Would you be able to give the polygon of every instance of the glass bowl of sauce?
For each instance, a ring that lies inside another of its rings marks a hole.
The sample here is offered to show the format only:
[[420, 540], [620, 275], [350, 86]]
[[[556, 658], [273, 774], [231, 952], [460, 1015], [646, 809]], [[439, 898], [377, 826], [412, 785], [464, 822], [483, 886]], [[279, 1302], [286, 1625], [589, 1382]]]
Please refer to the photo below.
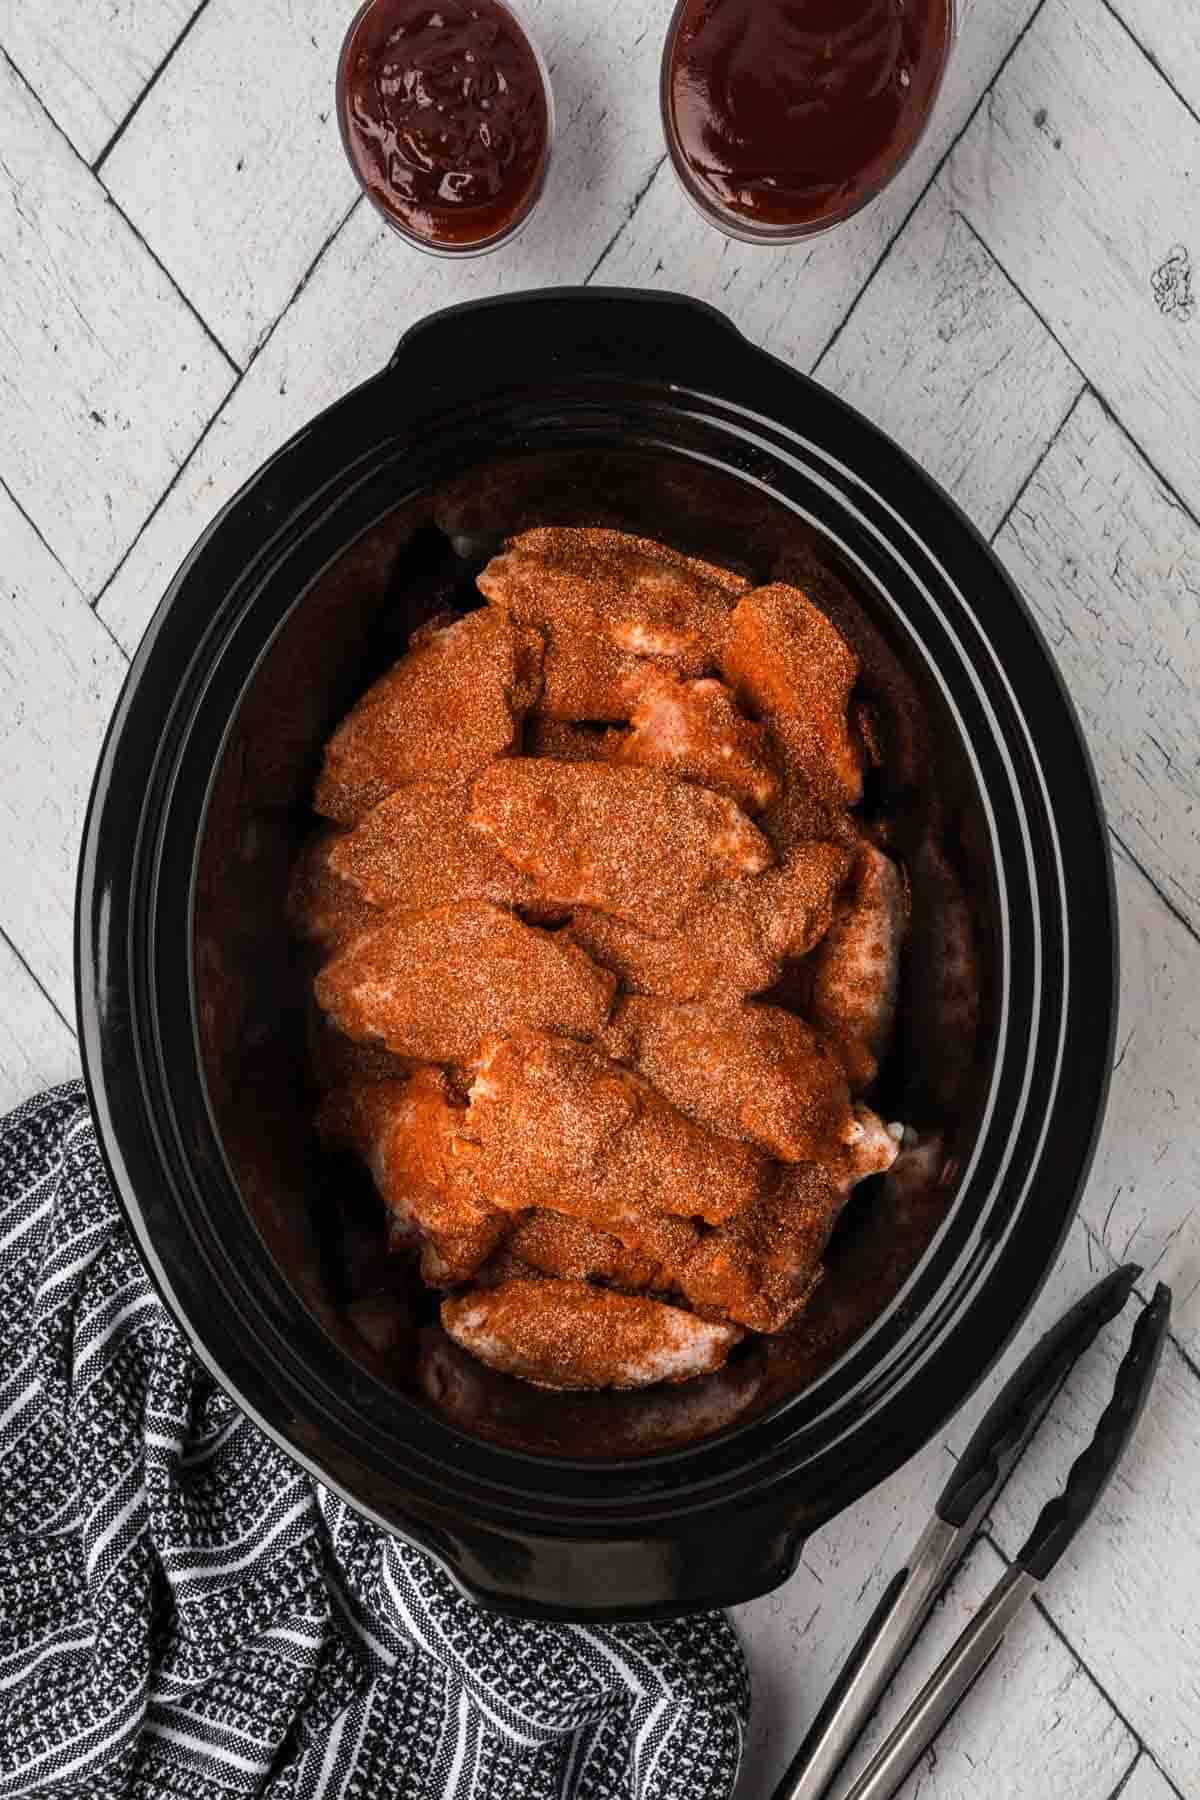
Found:
[[667, 36], [662, 66], [661, 101], [668, 148], [683, 190], [706, 218], [729, 236], [749, 242], [787, 244], [826, 230], [862, 208], [893, 178], [916, 146], [933, 109], [956, 32], [959, 0], [678, 0]]
[[508, 4], [486, 0], [367, 0], [353, 21], [342, 48], [337, 75], [337, 112], [345, 150], [363, 190], [391, 227], [419, 248], [436, 255], [481, 255], [512, 239], [531, 215], [544, 188], [555, 126], [549, 76], [537, 47]]

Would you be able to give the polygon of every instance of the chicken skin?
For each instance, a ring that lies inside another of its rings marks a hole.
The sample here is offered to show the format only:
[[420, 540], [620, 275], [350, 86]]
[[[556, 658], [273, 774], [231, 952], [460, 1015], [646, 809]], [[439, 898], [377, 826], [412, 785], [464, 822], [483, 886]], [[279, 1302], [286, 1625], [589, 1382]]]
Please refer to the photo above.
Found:
[[447, 1298], [441, 1304], [441, 1323], [450, 1337], [486, 1365], [546, 1387], [561, 1389], [630, 1388], [687, 1381], [720, 1367], [743, 1333], [735, 1326], [709, 1321], [656, 1300], [613, 1292], [570, 1280], [515, 1279], [494, 1287]]
[[861, 1093], [874, 1080], [891, 1038], [899, 990], [902, 945], [907, 926], [907, 891], [898, 867], [884, 852], [865, 841], [859, 850], [850, 883], [835, 912], [831, 927], [811, 958], [811, 996], [807, 1009], [809, 1019], [820, 1033], [837, 1046], [853, 1090]]
[[606, 730], [555, 718], [531, 716], [526, 722], [524, 740], [525, 754], [531, 757], [573, 762], [612, 760], [611, 742], [624, 735], [619, 729]]
[[359, 932], [379, 920], [376, 909], [360, 890], [332, 868], [330, 857], [344, 835], [334, 828], [318, 833], [306, 846], [296, 862], [289, 887], [286, 906], [289, 924], [297, 936], [328, 951], [337, 950]]
[[608, 734], [607, 750], [614, 763], [656, 768], [729, 796], [749, 814], [758, 813], [780, 799], [784, 785], [766, 728], [743, 714], [729, 688], [714, 678], [686, 680], [664, 671], [645, 676], [630, 716], [630, 731]]
[[423, 780], [404, 786], [374, 807], [352, 831], [335, 834], [326, 855], [331, 876], [351, 885], [363, 901], [379, 907], [401, 906], [412, 911], [478, 898], [511, 907], [536, 900], [535, 884], [504, 858], [491, 840], [469, 826], [471, 788], [468, 782]]
[[422, 1067], [406, 1082], [359, 1083], [330, 1091], [323, 1102], [317, 1119], [318, 1133], [329, 1147], [354, 1149], [368, 1164], [379, 1192], [404, 1237], [415, 1231], [422, 1245], [421, 1273], [430, 1286], [452, 1286], [470, 1278], [496, 1247], [509, 1229], [510, 1219], [486, 1205], [472, 1185], [470, 1169], [453, 1155], [460, 1110], [452, 1104], [447, 1080], [440, 1070]]
[[769, 722], [787, 753], [791, 769], [821, 798], [854, 805], [862, 794], [861, 757], [851, 735], [846, 709], [858, 674], [858, 660], [834, 625], [798, 588], [780, 582], [748, 593], [737, 604], [721, 660], [721, 672], [750, 711]]
[[725, 1000], [765, 991], [778, 981], [786, 961], [804, 956], [824, 936], [833, 918], [835, 901], [851, 867], [851, 855], [839, 845], [817, 842], [798, 845], [778, 866], [754, 877], [723, 883], [702, 893], [669, 937], [653, 937], [624, 921], [587, 907], [574, 910], [569, 936], [598, 963], [611, 970], [629, 992], [683, 1001], [706, 998]]
[[773, 851], [732, 800], [650, 769], [514, 758], [488, 767], [474, 784], [472, 820], [516, 867], [533, 877], [543, 898], [569, 906], [585, 905], [623, 919], [652, 935], [669, 935], [702, 891], [731, 876], [760, 873], [773, 862]]
[[539, 633], [490, 608], [423, 635], [380, 681], [372, 686], [329, 739], [315, 793], [315, 809], [339, 823], [354, 825], [382, 800], [408, 782], [433, 777], [465, 779], [495, 757], [507, 754], [518, 745], [522, 720], [540, 691], [542, 644]]
[[801, 1020], [781, 1008], [759, 1004], [673, 1003], [631, 996], [619, 1002], [601, 1040], [612, 1056], [636, 1069], [687, 1116], [723, 1134], [755, 1143], [775, 1157], [789, 1163], [830, 1161], [856, 1136], [845, 1074], [837, 1057]]
[[691, 1121], [639, 1076], [612, 1062], [594, 1047], [543, 1032], [527, 1030], [486, 1044], [462, 1127], [463, 1153], [471, 1162], [477, 1187], [493, 1206], [514, 1212], [537, 1206], [577, 1216], [628, 1241], [639, 1215], [671, 1214], [718, 1223], [749, 1204], [770, 1185], [770, 1159], [750, 1145], [719, 1136]]
[[522, 533], [479, 575], [478, 586], [488, 599], [517, 622], [538, 628], [545, 636], [544, 684], [537, 710], [557, 719], [598, 721], [627, 719], [635, 700], [639, 676], [651, 657], [680, 673], [698, 675], [715, 665], [734, 599], [748, 586], [741, 578], [650, 541], [603, 529], [543, 528]]
[[856, 1106], [847, 1141], [831, 1163], [803, 1163], [782, 1169], [777, 1182], [756, 1204], [707, 1237], [688, 1260], [678, 1287], [692, 1305], [764, 1333], [777, 1333], [795, 1320], [821, 1280], [821, 1260], [839, 1215], [854, 1187], [870, 1175], [888, 1170], [899, 1154], [900, 1129], [884, 1125], [868, 1108]]
[[[644, 1249], [631, 1248], [618, 1237], [578, 1217], [535, 1207], [517, 1217], [501, 1255], [515, 1264], [523, 1265], [524, 1273], [537, 1272], [551, 1277], [602, 1282], [628, 1290], [669, 1287], [670, 1279], [661, 1260]], [[682, 1235], [689, 1251], [699, 1239], [693, 1234]], [[684, 1223], [663, 1221], [669, 1231], [672, 1223]]]
[[484, 1037], [529, 1025], [590, 1037], [602, 1026], [610, 1010], [616, 979], [565, 938], [527, 925], [513, 915], [485, 902], [467, 902], [419, 911], [394, 911], [356, 938], [320, 970], [313, 984], [316, 1000], [342, 1032], [358, 1040], [379, 1041], [396, 1054], [430, 1062], [472, 1065]]

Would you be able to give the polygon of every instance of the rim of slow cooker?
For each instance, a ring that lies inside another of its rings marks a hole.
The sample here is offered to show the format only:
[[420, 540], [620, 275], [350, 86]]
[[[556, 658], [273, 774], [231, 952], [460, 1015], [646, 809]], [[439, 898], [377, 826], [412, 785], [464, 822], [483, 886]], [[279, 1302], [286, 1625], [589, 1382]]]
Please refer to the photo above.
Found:
[[[140, 979], [147, 995], [153, 997], [157, 992], [157, 970], [160, 952], [156, 903], [164, 874], [164, 858], [170, 856], [163, 835], [170, 820], [170, 801], [163, 805], [158, 817], [159, 841], [153, 846], [153, 856], [146, 855], [157, 796], [168, 795], [185, 748], [186, 736], [181, 736], [178, 722], [184, 696], [190, 696], [188, 726], [194, 724], [196, 713], [224, 656], [271, 580], [284, 578], [287, 562], [320, 531], [334, 525], [333, 535], [338, 536], [337, 553], [363, 530], [368, 529], [372, 519], [366, 519], [351, 535], [344, 528], [344, 509], [356, 494], [376, 483], [388, 472], [390, 465], [403, 459], [411, 467], [414, 447], [393, 429], [382, 434], [353, 463], [340, 463], [326, 485], [308, 488], [305, 499], [276, 532], [275, 536], [262, 544], [258, 554], [243, 569], [240, 583], [228, 590], [218, 611], [194, 647], [187, 676], [178, 685], [168, 727], [158, 742], [152, 780], [146, 784], [145, 805], [141, 808], [137, 843], [131, 867], [140, 873], [141, 892], [131, 910], [131, 932], [135, 935], [138, 917], [147, 930], [142, 940], [146, 960], [141, 963]], [[911, 1300], [913, 1290], [922, 1280], [929, 1286], [931, 1273], [957, 1218], [960, 1231], [964, 1222], [963, 1196], [970, 1191], [970, 1180], [964, 1179], [963, 1190], [945, 1226], [896, 1300], [866, 1334], [810, 1388], [747, 1424], [703, 1441], [701, 1443], [647, 1459], [626, 1459], [619, 1462], [574, 1464], [564, 1459], [510, 1451], [488, 1443], [485, 1439], [469, 1437], [454, 1427], [435, 1419], [435, 1437], [449, 1445], [470, 1444], [472, 1458], [478, 1463], [494, 1463], [498, 1470], [537, 1468], [539, 1489], [544, 1500], [547, 1477], [552, 1474], [556, 1477], [576, 1471], [586, 1480], [589, 1489], [587, 1512], [612, 1524], [615, 1511], [629, 1509], [629, 1487], [635, 1481], [641, 1484], [636, 1507], [642, 1517], [651, 1495], [645, 1490], [663, 1485], [663, 1478], [671, 1479], [669, 1509], [672, 1515], [684, 1509], [678, 1479], [684, 1467], [717, 1458], [725, 1461], [731, 1443], [746, 1444], [756, 1438], [761, 1444], [766, 1436], [760, 1456], [749, 1462], [744, 1454], [735, 1456], [732, 1468], [724, 1468], [714, 1481], [700, 1483], [690, 1476], [685, 1487], [693, 1505], [710, 1505], [719, 1496], [715, 1491], [733, 1480], [743, 1495], [746, 1489], [746, 1477], [752, 1468], [758, 1475], [756, 1489], [779, 1474], [779, 1465], [788, 1461], [789, 1447], [811, 1422], [801, 1417], [833, 1380], [861, 1360], [886, 1320], [895, 1318]], [[804, 480], [814, 480], [814, 461], [822, 467], [829, 490], [844, 505], [848, 494], [856, 492], [859, 500], [879, 508], [903, 536], [908, 535], [913, 555], [929, 557], [929, 546], [920, 543], [906, 519], [877, 493], [863, 495], [864, 482], [824, 446], [778, 420], [758, 414], [727, 395], [672, 389], [669, 417], [676, 424], [681, 406], [690, 407], [691, 416], [702, 420], [706, 431], [719, 426], [730, 441], [751, 450], [766, 449], [788, 463], [789, 447], [799, 448], [809, 462], [793, 461], [793, 471]], [[145, 1040], [145, 1026], [159, 1023], [158, 1009], [152, 1003], [148, 1012], [133, 1006], [131, 1016], [142, 1029], [135, 1032], [143, 1079], [150, 1077], [165, 1108], [164, 1120], [150, 1121], [155, 1150], [163, 1167], [174, 1167], [177, 1178], [188, 1184], [195, 1167], [188, 1166], [195, 1153], [184, 1145], [173, 1101], [170, 1079], [161, 1064], [155, 1073], [154, 1065], [162, 1055], [162, 1042], [148, 1044]], [[946, 1296], [941, 1318], [934, 1320], [937, 1341], [931, 1344], [927, 1316], [922, 1317], [922, 1328], [912, 1338], [910, 1362], [923, 1345], [920, 1361], [926, 1368], [972, 1301], [979, 1296], [1003, 1257], [1006, 1235], [1022, 1217], [1022, 1197], [1009, 1197], [1007, 1228], [992, 1230], [981, 1262], [977, 1262], [974, 1279], [967, 1282], [973, 1290], [969, 1297], [960, 1282], [955, 1292]], [[1007, 744], [1009, 753], [1023, 752], [1040, 785], [1045, 840], [1053, 845], [1059, 905], [1061, 907], [1065, 951], [1067, 937], [1062, 855], [1043, 778], [1027, 727], [994, 651], [967, 609], [960, 623], [974, 628], [978, 639], [975, 649], [993, 660], [992, 678], [999, 678], [998, 692], [1006, 691], [1011, 712], [1009, 727], [1015, 726], [1017, 740], [1023, 731], [1027, 741], [1009, 744], [1006, 732], [996, 729], [994, 745]], [[211, 548], [216, 534], [236, 522], [230, 515], [239, 506], [252, 502], [253, 491], [267, 472], [263, 471], [226, 511], [195, 551], [173, 585], [131, 674], [128, 696], [136, 690], [135, 676], [146, 671], [168, 620], [172, 601], [178, 601], [190, 580], [201, 575], [205, 550]], [[529, 401], [515, 407], [511, 397], [498, 397], [486, 409], [475, 403], [463, 423], [475, 426], [476, 434], [487, 440], [487, 451], [494, 455], [498, 449], [494, 430], [479, 431], [489, 420], [493, 426], [498, 414], [509, 419], [510, 428], [519, 436], [538, 424], [548, 428], [549, 422], [544, 413], [548, 395], [554, 394], [553, 384], [545, 384], [542, 397], [531, 410]], [[1048, 1238], [1042, 1233], [1042, 1250], [1033, 1282], [1022, 1283], [1022, 1292], [1011, 1310], [1014, 1325], [1052, 1261], [1052, 1251], [1075, 1208], [1073, 1191], [1051, 1212], [1052, 1229]], [[493, 1501], [500, 1501], [499, 1511], [508, 1511], [500, 1497], [507, 1496], [510, 1505], [519, 1501], [522, 1516], [529, 1517], [529, 1492], [509, 1479], [493, 1484], [476, 1466], [469, 1481], [463, 1483], [461, 1466], [458, 1469], [459, 1491], [475, 1494], [486, 1486]], [[598, 384], [591, 384], [586, 399], [580, 396], [578, 377], [571, 382], [571, 391], [556, 396], [560, 406], [565, 406], [569, 416], [590, 415], [593, 427], [599, 426], [596, 404], [600, 391]], [[1027, 1168], [1026, 1186], [1039, 1174], [1038, 1165], [1056, 1105], [1052, 1101], [1045, 1109], [1036, 1143], [1022, 1151]], [[98, 1046], [89, 1042], [89, 1080], [100, 1112], [108, 1111], [103, 1103], [113, 1098], [97, 1054]], [[117, 1181], [135, 1212], [140, 1208], [138, 1196], [130, 1182], [130, 1171], [125, 1166], [119, 1147], [114, 1154], [112, 1130], [101, 1130], [109, 1160], [116, 1161], [123, 1179]], [[886, 1394], [876, 1395], [874, 1406], [901, 1389], [910, 1376], [891, 1363], [876, 1371], [876, 1389], [881, 1383], [888, 1388]], [[614, 1499], [611, 1507], [597, 1508], [596, 1480], [608, 1472], [615, 1474], [625, 1490]], [[624, 380], [619, 383], [623, 396], [617, 415], [625, 428], [625, 442], [634, 447], [646, 447], [650, 441], [628, 435], [631, 382]], [[855, 418], [854, 427], [870, 434], [874, 442], [867, 447], [876, 455], [885, 454], [898, 467], [907, 463], [900, 452]], [[951, 523], [964, 524], [923, 475], [920, 477], [926, 501], [933, 497], [945, 516], [939, 523], [948, 529]], [[1023, 1094], [1016, 1116], [1019, 1117], [1032, 1078], [1032, 1061], [1041, 1038], [1036, 1030], [1029, 1031]], [[382, 397], [378, 379], [340, 405], [342, 408], [357, 400], [361, 408], [374, 410], [374, 401]], [[310, 427], [268, 467], [275, 468], [289, 454], [312, 450], [316, 426]], [[957, 1404], [982, 1373], [991, 1357], [973, 1368], [960, 1393], [947, 1399], [946, 1407]], [[149, 1217], [143, 1218], [138, 1229], [144, 1250], [157, 1260]], [[1062, 1042], [1068, 1023], [1070, 993], [1064, 990], [1056, 1056], [1060, 1060]], [[375, 1380], [357, 1367], [321, 1333], [324, 1343], [367, 1383]], [[845, 1430], [852, 1430], [870, 1410], [860, 1402], [845, 1421]], [[269, 638], [263, 641], [252, 664], [243, 669], [240, 685], [244, 690], [259, 657], [267, 652]], [[977, 1166], [985, 1148], [993, 1119], [989, 1116], [980, 1134], [974, 1161]], [[1008, 597], [1014, 599], [1010, 586], [988, 553], [984, 553], [994, 579], [1008, 588]], [[311, 1370], [304, 1364], [301, 1391], [310, 1401], [313, 1398]], [[995, 860], [1002, 893], [1011, 867], [999, 856]], [[439, 432], [452, 433], [454, 414], [438, 413]], [[1021, 817], [1027, 856], [1032, 857], [1032, 840], [1028, 819]], [[779, 1437], [780, 1416], [791, 1415], [792, 1428], [781, 1443]], [[1019, 1135], [1013, 1134], [1006, 1142], [1011, 1162], [1019, 1154]], [[361, 1418], [355, 1413], [356, 1441], [353, 1450], [355, 1455], [362, 1455]], [[553, 447], [546, 429], [539, 429], [536, 447], [540, 451]], [[226, 1385], [232, 1385], [226, 1367], [209, 1356], [210, 1365], [219, 1372]], [[81, 974], [85, 971], [87, 957], [84, 955], [84, 909], [81, 908]], [[174, 1147], [158, 1127], [168, 1120], [176, 1136]], [[731, 471], [746, 480], [761, 480], [744, 467], [733, 467]], [[290, 1453], [310, 1461], [294, 1442], [283, 1440]], [[1090, 1147], [1084, 1143], [1076, 1183], [1077, 1188]], [[569, 1505], [569, 1496], [564, 1491], [553, 1496], [555, 1506]], [[411, 1414], [429, 1420], [411, 1401], [401, 1402]], [[434, 1459], [433, 1468], [443, 1473], [449, 1459], [442, 1457]], [[788, 380], [809, 389], [804, 379], [787, 370]], [[1003, 1059], [998, 1059], [993, 1075], [994, 1085], [1003, 1073]], [[1016, 601], [1017, 615], [1021, 617], [1028, 635], [1029, 623], [1022, 606]], [[1042, 1000], [1042, 981], [1034, 982], [1036, 1007]], [[385, 1389], [393, 1410], [400, 1398], [394, 1390]], [[1013, 797], [1021, 799], [1021, 786], [1013, 772]], [[582, 446], [577, 430], [568, 443], [571, 450]], [[163, 767], [165, 755], [174, 738], [174, 753], [169, 757], [169, 769]], [[820, 1446], [819, 1455], [828, 1455], [836, 1440]], [[302, 603], [302, 594], [293, 589], [291, 607]], [[239, 1396], [252, 1413], [259, 1412], [250, 1398]], [[273, 631], [280, 629], [290, 607], [276, 619]], [[139, 960], [135, 947], [129, 973], [134, 974]], [[455, 449], [456, 467], [464, 456], [461, 443]], [[361, 1495], [350, 1494], [351, 1501], [362, 1508], [364, 1503]], [[289, 1351], [283, 1351], [279, 1372], [284, 1373]], [[679, 454], [676, 442], [657, 446]], [[127, 699], [124, 697], [113, 730], [122, 718]], [[768, 369], [773, 366], [761, 353], [753, 353]], [[277, 1437], [280, 1435], [269, 1420], [259, 1419]], [[661, 393], [661, 384], [646, 388], [647, 394]], [[656, 411], [652, 403], [645, 408], [645, 417], [652, 417]], [[317, 568], [311, 568], [305, 584], [316, 578]], [[197, 1330], [194, 1319], [186, 1319], [193, 1336]], [[411, 1456], [414, 1446], [405, 1441], [405, 1454]], [[1030, 893], [1037, 892], [1036, 879], [1031, 879]], [[337, 1408], [328, 1411], [328, 1418], [337, 1419]], [[1062, 697], [1052, 665], [1047, 665]], [[160, 1266], [156, 1272], [166, 1281], [166, 1271]], [[829, 396], [821, 395], [822, 401], [835, 407]], [[177, 1296], [174, 1296], [177, 1314], [182, 1308]], [[315, 1332], [322, 1332], [315, 1320], [310, 1321]], [[228, 1183], [240, 1206], [235, 1185]], [[953, 584], [944, 569], [941, 572], [953, 589]], [[400, 502], [393, 496], [387, 509]], [[853, 417], [843, 411], [842, 423]], [[1099, 1112], [1099, 1094], [1092, 1111]], [[993, 1201], [1000, 1199], [993, 1183]], [[1017, 807], [1018, 816], [1023, 814], [1023, 804]], [[1066, 717], [1068, 725], [1073, 723], [1068, 710]], [[390, 452], [384, 449], [390, 439], [392, 445]], [[889, 476], [895, 476], [897, 468], [889, 469]], [[85, 871], [81, 870], [81, 896]], [[81, 981], [81, 998], [87, 992]], [[827, 529], [824, 521], [818, 521], [820, 528]], [[611, 438], [604, 441], [611, 450]], [[987, 788], [981, 788], [981, 794], [987, 796]], [[1042, 660], [1049, 664], [1043, 649]], [[1034, 916], [1035, 927], [1042, 923]], [[256, 1305], [264, 1296], [256, 1296]], [[811, 404], [813, 390], [807, 397]], [[792, 505], [788, 498], [781, 503]], [[556, 416], [562, 422], [561, 410]]]

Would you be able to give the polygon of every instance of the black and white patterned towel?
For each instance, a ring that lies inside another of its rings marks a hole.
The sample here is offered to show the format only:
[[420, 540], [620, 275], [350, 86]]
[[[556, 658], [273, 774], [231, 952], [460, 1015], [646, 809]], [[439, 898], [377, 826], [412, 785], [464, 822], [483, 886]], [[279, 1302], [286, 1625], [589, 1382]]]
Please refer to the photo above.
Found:
[[608, 1629], [523, 1625], [483, 1613], [464, 1600], [433, 1561], [361, 1520], [266, 1440], [204, 1373], [147, 1280], [108, 1185], [80, 1084], [66, 1085], [0, 1121], [0, 1800], [39, 1795], [204, 1800], [263, 1794], [274, 1800], [538, 1800], [575, 1795], [581, 1800], [717, 1800], [733, 1789], [748, 1704], [746, 1668], [731, 1624], [719, 1613], [674, 1623]]

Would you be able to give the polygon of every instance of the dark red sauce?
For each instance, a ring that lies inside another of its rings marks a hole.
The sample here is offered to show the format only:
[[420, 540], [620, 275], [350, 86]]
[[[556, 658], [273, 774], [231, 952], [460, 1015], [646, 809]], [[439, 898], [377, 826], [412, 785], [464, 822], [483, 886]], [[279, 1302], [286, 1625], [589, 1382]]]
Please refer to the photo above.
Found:
[[372, 198], [405, 230], [435, 246], [464, 249], [480, 246], [506, 233], [525, 215], [541, 189], [549, 147], [550, 113], [545, 81], [534, 49], [513, 16], [498, 0], [441, 0], [375, 0], [362, 14], [344, 50], [339, 82], [339, 104], [348, 152]]
[[668, 135], [679, 172], [701, 201], [759, 227], [814, 230], [854, 211], [882, 187], [911, 151], [933, 106], [953, 34], [953, 0], [681, 0], [668, 44], [664, 83]]

